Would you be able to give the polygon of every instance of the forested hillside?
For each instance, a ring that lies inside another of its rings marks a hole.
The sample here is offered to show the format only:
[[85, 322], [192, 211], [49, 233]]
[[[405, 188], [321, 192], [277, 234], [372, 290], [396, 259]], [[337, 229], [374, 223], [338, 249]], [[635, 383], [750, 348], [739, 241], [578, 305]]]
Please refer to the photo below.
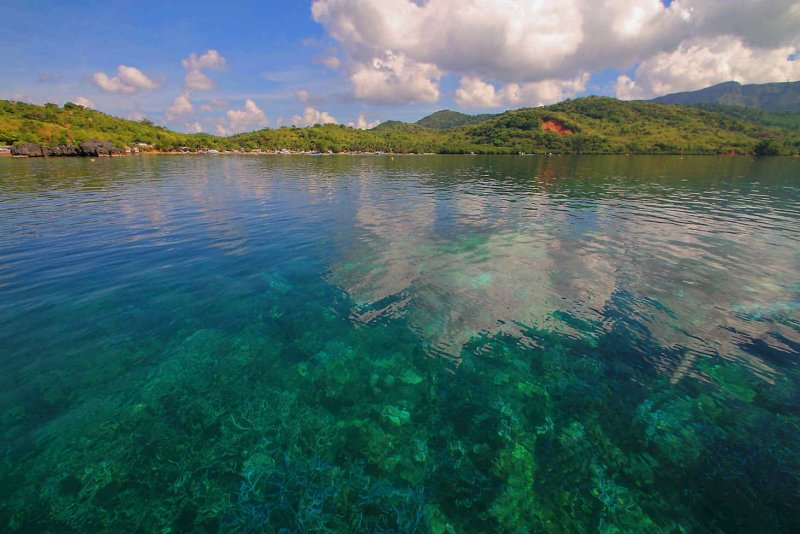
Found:
[[462, 153], [656, 153], [678, 154], [755, 153], [756, 147], [769, 145], [771, 153], [796, 154], [800, 149], [800, 120], [794, 114], [759, 112], [721, 106], [702, 107], [667, 105], [644, 102], [625, 102], [605, 97], [587, 97], [538, 108], [525, 108], [496, 115], [471, 116], [449, 111], [439, 112], [412, 124], [390, 120], [371, 130], [360, 130], [342, 125], [316, 125], [308, 128], [286, 127], [253, 131], [228, 137], [174, 132], [148, 121], [133, 121], [119, 118], [70, 103], [60, 107], [54, 104], [38, 105], [0, 101], [0, 144], [34, 143], [49, 146], [74, 144], [90, 139], [108, 140], [120, 147], [148, 142], [157, 150], [278, 150], [336, 152]]

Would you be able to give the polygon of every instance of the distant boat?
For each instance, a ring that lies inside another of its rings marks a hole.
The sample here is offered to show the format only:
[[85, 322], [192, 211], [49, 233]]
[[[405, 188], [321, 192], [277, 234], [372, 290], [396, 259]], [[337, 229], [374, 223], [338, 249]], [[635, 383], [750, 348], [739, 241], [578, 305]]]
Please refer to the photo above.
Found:
[[207, 154], [219, 154], [219, 151], [217, 150], [211, 149], [213, 150], [208, 150]]

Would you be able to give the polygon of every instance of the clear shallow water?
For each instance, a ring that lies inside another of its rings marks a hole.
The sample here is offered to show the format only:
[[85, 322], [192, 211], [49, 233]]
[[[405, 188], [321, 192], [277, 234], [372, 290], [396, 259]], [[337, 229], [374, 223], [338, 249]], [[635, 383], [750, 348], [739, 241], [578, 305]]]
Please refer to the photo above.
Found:
[[0, 160], [0, 529], [8, 531], [202, 531], [639, 532], [800, 531], [800, 160], [784, 159], [642, 157], [520, 158], [448, 157], [159, 157], [101, 160]]

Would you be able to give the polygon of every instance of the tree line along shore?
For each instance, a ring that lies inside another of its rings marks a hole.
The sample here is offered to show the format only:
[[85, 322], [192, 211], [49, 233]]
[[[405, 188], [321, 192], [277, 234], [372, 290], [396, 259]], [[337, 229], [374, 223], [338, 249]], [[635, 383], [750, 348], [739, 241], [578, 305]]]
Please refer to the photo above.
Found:
[[525, 108], [492, 115], [468, 115], [452, 111], [441, 111], [413, 123], [387, 121], [370, 130], [362, 130], [338, 124], [316, 125], [304, 128], [294, 127], [269, 128], [223, 137], [205, 133], [187, 134], [172, 131], [147, 120], [133, 121], [98, 112], [73, 103], [37, 105], [0, 100], [0, 153], [31, 157], [86, 156], [97, 157], [152, 152], [192, 153], [300, 153], [485, 154], [551, 153], [568, 154], [719, 154], [796, 155], [800, 152], [800, 112], [771, 112], [735, 106], [711, 105], [692, 106], [622, 101], [606, 97], [586, 97], [537, 108]]

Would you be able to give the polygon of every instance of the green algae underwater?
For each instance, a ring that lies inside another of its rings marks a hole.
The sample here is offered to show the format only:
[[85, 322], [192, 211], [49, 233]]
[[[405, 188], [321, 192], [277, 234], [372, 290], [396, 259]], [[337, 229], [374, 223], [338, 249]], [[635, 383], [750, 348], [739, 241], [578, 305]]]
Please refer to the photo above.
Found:
[[715, 157], [152, 157], [97, 160], [0, 160], [0, 528], [7, 532], [660, 532], [800, 532], [800, 160]]

